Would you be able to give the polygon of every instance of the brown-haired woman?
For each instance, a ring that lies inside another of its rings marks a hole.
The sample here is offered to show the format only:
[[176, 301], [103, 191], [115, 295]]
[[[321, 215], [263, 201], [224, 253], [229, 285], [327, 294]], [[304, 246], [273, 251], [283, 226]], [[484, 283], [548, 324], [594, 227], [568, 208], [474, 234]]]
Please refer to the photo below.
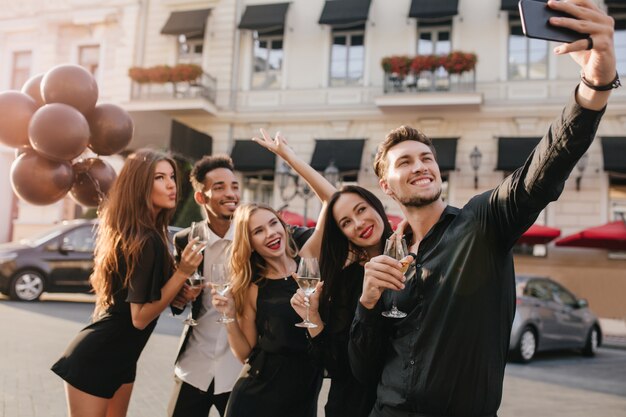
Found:
[[[262, 204], [244, 204], [237, 209], [234, 216], [235, 233], [229, 262], [232, 280], [232, 289], [225, 297], [219, 296], [213, 289], [213, 304], [218, 309], [237, 320], [226, 325], [231, 348], [236, 357], [243, 362], [247, 360], [251, 367], [247, 377], [240, 378], [233, 389], [227, 409], [227, 417], [268, 416], [315, 417], [322, 376], [322, 367], [308, 354], [309, 348], [306, 329], [294, 326], [301, 320], [291, 306], [289, 301], [299, 287], [291, 276], [296, 272], [298, 250], [285, 225], [273, 208]], [[302, 248], [302, 255], [307, 257], [307, 247], [320, 238], [317, 229]]]
[[62, 357], [53, 365], [52, 370], [65, 380], [69, 417], [126, 416], [136, 372], [136, 363], [155, 326], [160, 313], [169, 306], [189, 275], [193, 273], [202, 258], [201, 247], [193, 247], [194, 240], [184, 249], [178, 268], [174, 271], [174, 262], [168, 250], [166, 228], [175, 210], [177, 194], [176, 163], [166, 155], [150, 150], [141, 150], [129, 156], [113, 186], [101, 213], [96, 243], [94, 271], [90, 279], [96, 295], [96, 303], [92, 323], [83, 329], [70, 344]]

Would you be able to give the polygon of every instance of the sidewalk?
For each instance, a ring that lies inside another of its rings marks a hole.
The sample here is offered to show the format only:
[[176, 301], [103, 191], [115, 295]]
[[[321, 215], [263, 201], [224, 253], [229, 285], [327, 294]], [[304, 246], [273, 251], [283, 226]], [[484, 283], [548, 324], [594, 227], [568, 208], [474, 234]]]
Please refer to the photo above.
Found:
[[600, 323], [603, 335], [603, 346], [611, 347], [624, 348], [626, 349], [626, 317], [624, 320], [600, 318]]

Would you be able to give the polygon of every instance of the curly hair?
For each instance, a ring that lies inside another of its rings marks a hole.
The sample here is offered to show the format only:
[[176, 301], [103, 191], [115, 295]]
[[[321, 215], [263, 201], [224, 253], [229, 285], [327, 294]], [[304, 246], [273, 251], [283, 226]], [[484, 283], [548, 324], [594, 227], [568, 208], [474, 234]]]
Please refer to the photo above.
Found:
[[195, 163], [190, 174], [190, 180], [193, 187], [196, 192], [200, 192], [204, 191], [204, 182], [206, 174], [211, 171], [218, 168], [225, 168], [234, 171], [234, 165], [232, 159], [226, 155], [209, 155], [204, 157]]

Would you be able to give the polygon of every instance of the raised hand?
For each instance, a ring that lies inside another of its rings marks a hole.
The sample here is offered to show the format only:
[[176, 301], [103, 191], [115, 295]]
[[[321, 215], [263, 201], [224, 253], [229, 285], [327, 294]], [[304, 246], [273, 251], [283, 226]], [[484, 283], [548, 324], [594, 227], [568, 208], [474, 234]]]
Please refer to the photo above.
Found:
[[586, 79], [594, 85], [605, 85], [611, 82], [616, 76], [616, 62], [614, 46], [614, 20], [609, 16], [592, 0], [576, 0], [560, 1], [550, 0], [547, 5], [552, 9], [562, 11], [571, 15], [576, 18], [551, 18], [549, 23], [555, 26], [565, 27], [581, 33], [589, 34], [590, 39], [583, 39], [567, 44], [562, 44], [555, 48], [555, 54], [569, 54], [581, 67]]
[[261, 138], [257, 137], [253, 137], [252, 140], [277, 155], [286, 160], [288, 156], [294, 154], [294, 152], [289, 146], [286, 139], [282, 136], [280, 132], [277, 132], [275, 137], [273, 139], [271, 136], [266, 130], [260, 129], [261, 134]]

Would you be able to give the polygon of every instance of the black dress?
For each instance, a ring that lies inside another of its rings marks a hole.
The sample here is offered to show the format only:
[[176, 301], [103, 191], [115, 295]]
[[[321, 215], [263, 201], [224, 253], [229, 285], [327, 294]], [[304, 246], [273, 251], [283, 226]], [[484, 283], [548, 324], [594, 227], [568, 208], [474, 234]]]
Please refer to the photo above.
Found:
[[167, 248], [156, 233], [151, 233], [146, 242], [139, 256], [140, 261], [135, 268], [128, 288], [122, 288], [122, 280], [126, 273], [126, 266], [123, 256], [118, 254], [120, 269], [113, 277], [114, 293], [114, 302], [101, 317], [80, 331], [68, 347], [63, 355], [50, 369], [75, 388], [92, 395], [110, 399], [121, 385], [134, 382], [136, 373], [136, 363], [157, 322], [158, 318], [153, 321], [142, 331], [133, 326], [130, 308], [130, 303], [147, 303], [161, 299], [161, 288], [172, 274], [172, 268], [167, 259]]
[[[311, 340], [313, 354], [321, 360], [331, 381], [325, 412], [325, 417], [368, 417], [373, 407], [376, 399], [377, 380], [361, 382], [354, 377], [350, 367], [348, 355], [348, 344], [350, 328], [362, 290], [364, 268], [356, 262], [344, 269], [339, 276], [335, 277], [332, 288], [324, 288], [330, 291], [331, 297], [327, 310], [320, 312], [325, 325], [321, 333]], [[371, 367], [380, 366], [372, 362]]]
[[322, 371], [320, 366], [308, 353], [307, 330], [294, 325], [302, 320], [290, 305], [290, 300], [298, 288], [298, 284], [290, 277], [283, 279], [257, 279], [253, 285], [258, 285], [257, 309], [255, 322], [258, 334], [257, 343], [248, 360], [251, 367], [248, 376], [240, 378], [235, 385], [231, 394], [226, 417], [274, 417], [278, 416], [301, 417], [317, 417], [317, 401], [322, 379]]

